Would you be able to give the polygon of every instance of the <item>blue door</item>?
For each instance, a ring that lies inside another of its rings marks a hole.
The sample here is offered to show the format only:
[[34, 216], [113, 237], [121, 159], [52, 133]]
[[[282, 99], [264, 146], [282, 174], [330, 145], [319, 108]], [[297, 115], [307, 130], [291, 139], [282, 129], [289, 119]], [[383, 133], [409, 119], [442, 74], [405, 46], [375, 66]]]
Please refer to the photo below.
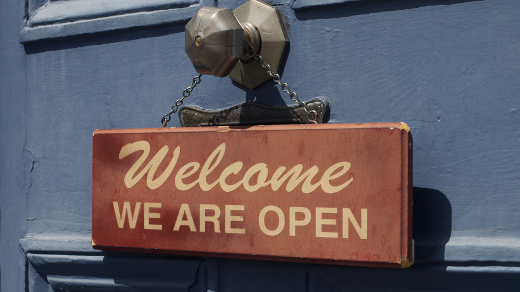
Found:
[[[520, 28], [520, 2], [503, 0], [379, 0], [321, 0], [269, 1], [279, 11], [287, 27], [290, 43], [283, 64], [281, 77], [303, 101], [324, 95], [330, 102], [330, 123], [407, 122], [414, 137], [413, 188], [413, 236], [415, 244], [415, 264], [407, 270], [180, 256], [94, 250], [91, 245], [91, 192], [92, 134], [95, 129], [145, 128], [160, 127], [160, 120], [197, 74], [184, 51], [184, 25], [203, 5], [234, 9], [245, 1], [221, 0], [125, 0], [6, 0], [0, 1], [0, 282], [2, 291], [389, 291], [520, 291]], [[293, 102], [272, 80], [250, 90], [226, 78], [205, 76], [185, 103], [209, 109], [222, 109], [246, 102], [291, 106]], [[181, 126], [175, 114], [169, 126]]]

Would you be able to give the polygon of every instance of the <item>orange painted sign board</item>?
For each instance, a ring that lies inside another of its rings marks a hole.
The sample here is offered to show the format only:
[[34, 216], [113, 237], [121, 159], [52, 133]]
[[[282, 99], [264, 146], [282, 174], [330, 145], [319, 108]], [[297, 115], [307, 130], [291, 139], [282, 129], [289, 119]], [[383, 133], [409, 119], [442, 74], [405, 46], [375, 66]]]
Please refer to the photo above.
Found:
[[92, 246], [97, 249], [165, 253], [185, 255], [224, 257], [386, 267], [409, 267], [413, 261], [412, 234], [412, 137], [405, 123], [371, 123], [364, 124], [277, 125], [269, 126], [96, 130], [93, 137], [92, 194]]

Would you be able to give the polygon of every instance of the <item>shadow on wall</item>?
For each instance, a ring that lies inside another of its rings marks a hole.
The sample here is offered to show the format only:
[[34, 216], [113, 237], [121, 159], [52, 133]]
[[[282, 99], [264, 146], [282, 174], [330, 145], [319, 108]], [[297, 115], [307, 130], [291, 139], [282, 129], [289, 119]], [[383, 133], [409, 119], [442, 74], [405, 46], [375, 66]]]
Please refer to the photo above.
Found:
[[452, 210], [451, 205], [447, 197], [440, 191], [433, 189], [414, 187], [413, 190], [413, 236], [415, 243], [415, 260], [417, 263], [424, 262], [433, 262], [444, 261], [445, 247], [451, 236], [452, 220]]

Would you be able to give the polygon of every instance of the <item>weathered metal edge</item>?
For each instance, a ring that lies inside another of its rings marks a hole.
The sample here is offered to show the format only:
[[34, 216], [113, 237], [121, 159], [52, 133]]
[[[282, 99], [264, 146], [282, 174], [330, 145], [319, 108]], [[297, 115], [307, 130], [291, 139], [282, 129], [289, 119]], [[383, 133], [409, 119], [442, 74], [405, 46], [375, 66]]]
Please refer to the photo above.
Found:
[[[282, 106], [276, 106], [259, 103], [244, 103], [222, 110], [206, 110], [196, 106], [185, 106], [179, 112], [179, 117], [182, 127], [226, 126], [247, 125], [290, 124], [299, 124], [304, 122], [301, 117], [306, 115], [304, 109], [296, 105], [290, 107]], [[305, 102], [309, 111], [316, 111], [317, 115], [316, 123], [328, 122], [326, 118], [330, 107], [326, 97], [317, 97]]]

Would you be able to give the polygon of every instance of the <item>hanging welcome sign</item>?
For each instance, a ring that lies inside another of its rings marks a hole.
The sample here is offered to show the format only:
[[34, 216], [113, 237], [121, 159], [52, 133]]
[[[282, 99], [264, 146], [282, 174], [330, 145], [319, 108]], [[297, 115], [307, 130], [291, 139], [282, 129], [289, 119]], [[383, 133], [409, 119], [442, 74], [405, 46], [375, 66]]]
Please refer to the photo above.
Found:
[[364, 124], [279, 125], [275, 126], [140, 129], [124, 130], [98, 130], [93, 133], [93, 180], [92, 245], [98, 249], [154, 252], [204, 256], [210, 256], [391, 267], [406, 267], [412, 264], [411, 197], [412, 142], [408, 127], [402, 123]]

